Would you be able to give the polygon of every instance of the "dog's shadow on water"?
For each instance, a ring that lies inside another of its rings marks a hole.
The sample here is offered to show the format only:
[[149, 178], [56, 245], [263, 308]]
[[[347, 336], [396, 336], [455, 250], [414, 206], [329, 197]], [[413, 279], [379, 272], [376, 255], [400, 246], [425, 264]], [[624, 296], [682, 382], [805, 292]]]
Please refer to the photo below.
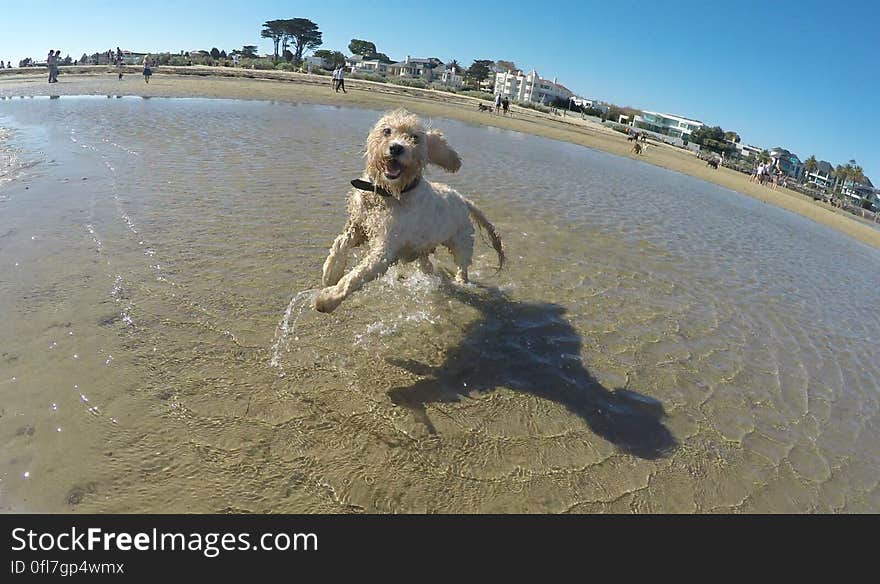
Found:
[[431, 367], [414, 361], [389, 359], [390, 363], [426, 378], [408, 387], [398, 387], [387, 392], [393, 403], [411, 410], [416, 418], [433, 434], [436, 430], [426, 410], [426, 404], [458, 401], [470, 394], [493, 391], [500, 386], [527, 393], [562, 405], [585, 421], [594, 433], [615, 445], [619, 450], [644, 459], [656, 459], [668, 455], [677, 445], [677, 441], [662, 421], [665, 416], [662, 402], [627, 389], [608, 390], [594, 378], [581, 360], [581, 338], [565, 317], [565, 308], [551, 303], [526, 303], [513, 301], [498, 289], [482, 288], [470, 289], [448, 284], [443, 286], [443, 292], [479, 310], [481, 316], [468, 326], [460, 343], [447, 352], [445, 361], [438, 367]]

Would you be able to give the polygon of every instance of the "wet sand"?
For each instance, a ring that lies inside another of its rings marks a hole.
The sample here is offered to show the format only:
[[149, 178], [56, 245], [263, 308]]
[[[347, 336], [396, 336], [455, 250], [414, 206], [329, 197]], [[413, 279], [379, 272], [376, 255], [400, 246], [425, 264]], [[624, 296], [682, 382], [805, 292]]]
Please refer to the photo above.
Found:
[[[160, 67], [149, 84], [144, 83], [138, 68], [129, 67], [121, 83], [103, 67], [86, 67], [75, 71], [96, 71], [89, 74], [62, 73], [60, 82], [51, 86], [45, 83], [42, 72], [31, 75], [18, 72], [0, 75], [0, 97], [60, 95], [127, 95], [169, 97], [200, 97], [250, 99], [387, 109], [401, 106], [422, 115], [455, 119], [469, 123], [488, 125], [582, 145], [622, 156], [635, 157], [630, 151], [631, 145], [622, 134], [588, 121], [573, 117], [562, 118], [516, 107], [511, 118], [476, 111], [477, 99], [453, 94], [350, 79], [346, 79], [347, 95], [331, 91], [329, 77], [284, 72], [202, 67], [180, 68]], [[785, 189], [776, 191], [750, 182], [744, 174], [728, 169], [712, 169], [690, 153], [665, 145], [652, 145], [637, 159], [713, 183], [798, 214], [880, 250], [880, 231], [826, 205], [816, 203], [804, 195]], [[184, 74], [166, 74], [169, 68]]]

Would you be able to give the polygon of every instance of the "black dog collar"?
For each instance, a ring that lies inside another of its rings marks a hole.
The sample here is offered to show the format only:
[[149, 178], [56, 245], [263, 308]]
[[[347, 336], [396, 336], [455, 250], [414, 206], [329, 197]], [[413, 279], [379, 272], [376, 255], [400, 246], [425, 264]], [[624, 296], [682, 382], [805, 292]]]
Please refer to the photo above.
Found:
[[[355, 179], [351, 181], [352, 186], [360, 190], [376, 193], [384, 197], [389, 197], [394, 196], [390, 192], [379, 186], [361, 179]], [[419, 183], [421, 179], [417, 178], [400, 192], [404, 193], [409, 191], [416, 187]]]

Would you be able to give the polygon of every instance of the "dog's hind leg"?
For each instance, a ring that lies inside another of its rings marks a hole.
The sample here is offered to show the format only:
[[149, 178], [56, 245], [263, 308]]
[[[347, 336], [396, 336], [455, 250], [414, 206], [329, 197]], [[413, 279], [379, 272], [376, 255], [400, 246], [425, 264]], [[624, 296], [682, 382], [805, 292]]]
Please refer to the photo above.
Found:
[[472, 262], [474, 241], [474, 236], [473, 229], [460, 234], [445, 244], [452, 254], [457, 270], [455, 278], [458, 283], [468, 283], [468, 268]]
[[328, 256], [323, 266], [323, 270], [322, 283], [324, 287], [335, 285], [344, 274], [346, 266], [348, 250], [361, 244], [364, 240], [362, 231], [349, 222], [342, 234], [337, 237], [332, 246]]

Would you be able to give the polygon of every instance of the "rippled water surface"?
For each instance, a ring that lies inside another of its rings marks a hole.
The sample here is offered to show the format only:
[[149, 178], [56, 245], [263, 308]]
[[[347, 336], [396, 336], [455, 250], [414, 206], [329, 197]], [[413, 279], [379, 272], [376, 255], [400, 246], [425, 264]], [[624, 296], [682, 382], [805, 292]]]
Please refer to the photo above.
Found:
[[435, 119], [465, 162], [456, 176], [433, 171], [428, 178], [449, 182], [475, 200], [500, 229], [511, 260], [509, 268], [495, 276], [492, 249], [479, 242], [471, 286], [461, 287], [401, 265], [327, 316], [306, 307], [329, 245], [344, 223], [346, 188], [362, 167], [361, 144], [378, 111], [231, 101], [66, 97], [0, 100], [0, 504], [4, 510], [114, 512], [729, 512], [880, 511], [880, 395], [880, 253], [807, 220], [721, 188], [628, 159], [516, 133]]

